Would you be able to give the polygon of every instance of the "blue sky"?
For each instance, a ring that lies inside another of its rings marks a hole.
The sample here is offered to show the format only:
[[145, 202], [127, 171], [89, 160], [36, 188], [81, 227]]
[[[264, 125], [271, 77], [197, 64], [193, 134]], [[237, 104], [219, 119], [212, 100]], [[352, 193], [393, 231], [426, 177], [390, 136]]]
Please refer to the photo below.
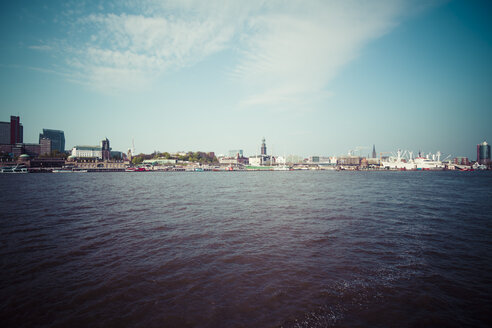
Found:
[[269, 150], [277, 154], [320, 155], [340, 155], [356, 149], [363, 155], [370, 153], [374, 143], [378, 152], [399, 149], [429, 152], [440, 151], [446, 155], [475, 157], [475, 145], [485, 139], [491, 142], [492, 102], [492, 5], [487, 1], [215, 1], [124, 1], [3, 1], [0, 5], [1, 25], [0, 78], [0, 121], [8, 121], [10, 115], [19, 115], [24, 126], [24, 142], [36, 142], [43, 127], [65, 130], [66, 148], [84, 144], [97, 144], [105, 137], [109, 138], [113, 149], [126, 151], [135, 139], [136, 152], [200, 150], [226, 154], [229, 149], [243, 149], [248, 156], [258, 153], [262, 137], [266, 137]]

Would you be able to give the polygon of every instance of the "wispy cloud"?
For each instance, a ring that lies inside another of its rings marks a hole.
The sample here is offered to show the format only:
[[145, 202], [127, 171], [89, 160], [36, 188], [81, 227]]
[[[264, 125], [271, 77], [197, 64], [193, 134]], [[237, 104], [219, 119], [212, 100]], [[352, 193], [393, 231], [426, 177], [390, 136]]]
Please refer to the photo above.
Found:
[[162, 2], [157, 0], [139, 1], [128, 1], [105, 4], [105, 8], [77, 5], [77, 10], [67, 9], [64, 17], [69, 17], [72, 22], [67, 38], [45, 45], [31, 47], [32, 49], [57, 51], [64, 54], [68, 68], [73, 71], [73, 77], [99, 90], [135, 89], [146, 85], [169, 71], [193, 65], [225, 49], [233, 49], [232, 53], [237, 55], [235, 66], [229, 68], [231, 80], [242, 87], [246, 96], [238, 102], [240, 106], [277, 106], [306, 104], [306, 100], [329, 96], [329, 92], [325, 90], [327, 83], [336, 76], [345, 65], [358, 56], [361, 48], [370, 41], [385, 34], [398, 24], [409, 5], [405, 0], [377, 1], [274, 1], [205, 1], [191, 0]]
[[349, 62], [355, 58], [366, 43], [386, 33], [397, 24], [399, 16], [404, 8], [404, 4], [398, 1], [384, 2], [356, 2], [352, 1], [336, 2], [312, 1], [307, 3], [293, 2], [285, 10], [268, 12], [249, 21], [254, 33], [245, 36], [246, 46], [239, 65], [234, 69], [234, 75], [246, 83], [250, 90], [250, 95], [241, 103], [246, 106], [254, 105], [269, 106], [298, 105], [299, 101], [322, 93], [328, 82]]
[[41, 51], [51, 51], [53, 48], [51, 46], [40, 44], [42, 45], [33, 45], [29, 46], [29, 49]]
[[[77, 4], [68, 7], [57, 17], [56, 22], [67, 27], [67, 38], [54, 40], [49, 44], [53, 51], [64, 58], [68, 67], [73, 73], [73, 80], [78, 80], [100, 91], [131, 90], [143, 88], [169, 70], [176, 70], [196, 64], [211, 55], [227, 48], [237, 31], [239, 17], [246, 17], [243, 6], [232, 3], [192, 1], [162, 2], [150, 1], [124, 1], [106, 4], [109, 11], [105, 11], [99, 6], [93, 7]], [[47, 45], [31, 46], [32, 50], [49, 50]]]

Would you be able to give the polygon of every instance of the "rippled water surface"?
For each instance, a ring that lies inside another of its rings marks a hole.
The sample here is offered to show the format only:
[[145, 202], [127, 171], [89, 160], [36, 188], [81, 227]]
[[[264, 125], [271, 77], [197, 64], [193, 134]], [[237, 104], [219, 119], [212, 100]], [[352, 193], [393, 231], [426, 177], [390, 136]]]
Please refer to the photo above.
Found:
[[492, 172], [230, 172], [146, 173], [34, 174], [0, 175], [0, 270], [0, 317], [3, 327], [41, 326], [60, 327], [113, 327], [128, 326], [151, 327], [372, 327], [491, 326], [492, 293]]

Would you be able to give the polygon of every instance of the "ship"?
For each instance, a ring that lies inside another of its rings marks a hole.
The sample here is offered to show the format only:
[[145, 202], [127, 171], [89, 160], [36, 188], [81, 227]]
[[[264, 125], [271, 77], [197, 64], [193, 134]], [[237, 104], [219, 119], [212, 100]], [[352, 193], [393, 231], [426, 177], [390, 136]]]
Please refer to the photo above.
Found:
[[419, 152], [419, 156], [412, 161], [416, 164], [415, 165], [417, 170], [443, 170], [446, 166], [440, 161], [440, 157], [441, 153], [437, 151], [437, 154], [430, 155], [430, 154], [425, 157], [421, 156]]
[[[413, 152], [407, 151], [403, 152], [399, 149], [396, 157], [389, 157], [385, 160], [381, 160], [381, 167], [388, 169], [397, 170], [443, 170], [445, 166], [440, 159], [441, 154], [439, 151], [435, 154], [429, 154], [425, 157], [419, 152], [419, 156], [413, 159]], [[404, 158], [406, 154], [408, 154], [408, 158]]]
[[15, 167], [9, 166], [0, 168], [0, 173], [28, 173], [28, 168], [23, 165], [16, 165]]

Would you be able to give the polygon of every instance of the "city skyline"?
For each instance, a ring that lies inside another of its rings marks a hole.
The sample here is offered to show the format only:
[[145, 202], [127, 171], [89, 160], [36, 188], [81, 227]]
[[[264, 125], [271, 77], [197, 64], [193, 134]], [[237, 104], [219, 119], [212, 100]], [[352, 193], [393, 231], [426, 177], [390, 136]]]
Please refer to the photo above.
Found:
[[266, 138], [270, 154], [341, 155], [358, 148], [363, 156], [371, 153], [374, 143], [377, 152], [403, 149], [474, 158], [476, 144], [486, 140], [490, 142], [492, 59], [491, 5], [485, 1], [385, 2], [270, 2], [228, 3], [212, 2], [121, 2], [59, 2], [41, 3], [28, 1], [20, 3], [1, 3], [2, 29], [0, 121], [13, 115], [20, 116], [24, 129], [24, 142], [36, 142], [43, 128], [65, 131], [66, 148], [83, 144], [95, 144], [106, 137], [111, 140], [112, 148], [123, 151], [131, 147], [134, 138], [137, 152], [202, 150], [226, 154], [231, 149], [243, 149], [246, 155], [258, 154], [261, 137]]

